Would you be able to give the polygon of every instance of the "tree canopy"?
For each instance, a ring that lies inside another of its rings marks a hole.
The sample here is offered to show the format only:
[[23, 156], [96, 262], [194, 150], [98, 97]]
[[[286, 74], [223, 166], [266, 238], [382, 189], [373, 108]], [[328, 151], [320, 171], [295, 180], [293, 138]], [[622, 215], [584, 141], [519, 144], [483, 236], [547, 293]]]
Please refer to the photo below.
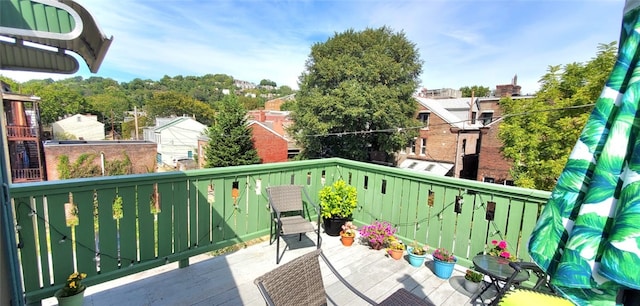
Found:
[[[165, 76], [159, 80], [141, 79], [137, 78], [130, 81], [120, 83], [112, 79], [94, 76], [84, 79], [81, 75], [56, 81], [51, 79], [39, 80], [32, 80], [22, 83], [0, 75], [0, 80], [10, 85], [11, 91], [40, 97], [41, 122], [46, 126], [66, 116], [78, 113], [93, 114], [110, 129], [112, 123], [117, 132], [124, 123], [124, 112], [133, 110], [134, 105], [140, 111], [145, 110], [153, 116], [188, 115], [195, 114], [197, 120], [205, 124], [210, 123], [218, 106], [225, 97], [224, 89], [239, 95], [240, 102], [247, 109], [257, 109], [264, 106], [265, 100], [294, 93], [288, 85], [277, 88], [239, 89], [234, 86], [234, 77], [224, 74], [207, 74], [203, 76]], [[122, 127], [127, 139], [132, 133], [129, 127]], [[147, 123], [153, 124], [153, 117], [149, 115]], [[266, 82], [275, 86], [275, 82], [265, 79]]]
[[229, 95], [224, 98], [219, 111], [216, 115], [214, 124], [208, 128], [207, 133], [209, 140], [205, 148], [205, 167], [209, 168], [231, 166], [256, 164], [261, 162], [253, 145], [251, 129], [247, 126], [246, 111], [238, 101], [237, 97], [233, 95]]
[[502, 149], [504, 156], [512, 160], [513, 164], [511, 173], [517, 186], [550, 191], [554, 186], [567, 161], [568, 157], [580, 134], [593, 107], [602, 90], [616, 60], [616, 42], [599, 45], [596, 57], [585, 63], [572, 63], [564, 65], [549, 66], [547, 72], [539, 81], [541, 86], [534, 99], [504, 99], [500, 102], [504, 119], [499, 128], [499, 137], [503, 143]]
[[473, 92], [474, 97], [487, 97], [490, 95], [491, 91], [489, 87], [485, 87], [477, 85], [475, 85], [470, 87], [468, 86], [461, 87], [459, 90], [461, 91], [462, 95], [462, 97], [471, 97]]
[[410, 42], [402, 32], [396, 33], [387, 27], [359, 31], [350, 30], [336, 34], [325, 42], [313, 44], [305, 69], [299, 78], [300, 89], [296, 95], [296, 101], [292, 106], [292, 116], [294, 123], [289, 131], [302, 147], [301, 158], [338, 157], [363, 161], [370, 160], [370, 152], [383, 152], [390, 155], [405, 146], [414, 135], [415, 131], [398, 132], [401, 128], [417, 126], [415, 119], [416, 103], [412, 96], [419, 84], [418, 78], [422, 70], [422, 63], [414, 43]]

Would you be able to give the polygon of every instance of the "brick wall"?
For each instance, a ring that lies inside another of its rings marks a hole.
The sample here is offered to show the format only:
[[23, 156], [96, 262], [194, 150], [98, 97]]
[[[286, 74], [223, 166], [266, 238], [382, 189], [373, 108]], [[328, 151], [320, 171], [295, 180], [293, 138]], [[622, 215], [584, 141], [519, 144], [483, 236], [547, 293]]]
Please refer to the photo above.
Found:
[[254, 145], [260, 158], [262, 163], [282, 162], [287, 161], [288, 153], [288, 145], [285, 139], [275, 134], [261, 125], [257, 124], [251, 125]]
[[477, 180], [482, 182], [486, 178], [493, 178], [496, 183], [502, 183], [506, 180], [513, 180], [509, 173], [512, 165], [512, 162], [504, 158], [501, 152], [502, 143], [498, 138], [499, 121], [488, 127], [482, 128], [481, 151], [480, 149]]
[[124, 159], [123, 152], [127, 154], [132, 163], [133, 173], [138, 174], [156, 172], [156, 161], [157, 147], [156, 143], [135, 141], [130, 142], [120, 141], [117, 142], [106, 141], [102, 142], [90, 142], [78, 144], [60, 144], [56, 143], [44, 145], [44, 151], [46, 166], [47, 180], [58, 180], [59, 176], [57, 168], [59, 156], [63, 155], [67, 155], [71, 163], [75, 162], [80, 155], [91, 153], [98, 154], [93, 163], [99, 166], [101, 162], [100, 153], [104, 153], [105, 161], [114, 160], [120, 160]]

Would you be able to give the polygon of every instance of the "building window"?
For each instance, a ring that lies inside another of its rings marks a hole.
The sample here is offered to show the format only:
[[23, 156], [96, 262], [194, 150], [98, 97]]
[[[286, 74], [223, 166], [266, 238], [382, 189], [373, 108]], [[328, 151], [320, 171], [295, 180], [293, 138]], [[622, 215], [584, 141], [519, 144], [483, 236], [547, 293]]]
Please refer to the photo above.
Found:
[[422, 128], [428, 128], [429, 122], [430, 113], [426, 112], [422, 112], [424, 113], [419, 113], [417, 119], [421, 122], [422, 126]]
[[484, 177], [484, 180], [482, 181], [489, 183], [495, 183], [495, 179], [491, 177]]
[[426, 149], [427, 139], [425, 138], [421, 138], [420, 154], [422, 155], [426, 155]]
[[462, 144], [462, 149], [461, 147], [462, 155], [464, 155], [466, 154], [466, 148], [467, 140], [465, 139], [463, 139]]
[[408, 153], [412, 154], [415, 154], [416, 144], [416, 140], [415, 138], [411, 141], [410, 146], [410, 152]]
[[476, 120], [477, 112], [472, 112], [471, 115], [472, 119], [471, 117], [471, 124], [475, 124], [476, 122]]
[[491, 123], [493, 118], [493, 112], [483, 112], [480, 116], [480, 118], [479, 118], [482, 122], [483, 125], [487, 125]]

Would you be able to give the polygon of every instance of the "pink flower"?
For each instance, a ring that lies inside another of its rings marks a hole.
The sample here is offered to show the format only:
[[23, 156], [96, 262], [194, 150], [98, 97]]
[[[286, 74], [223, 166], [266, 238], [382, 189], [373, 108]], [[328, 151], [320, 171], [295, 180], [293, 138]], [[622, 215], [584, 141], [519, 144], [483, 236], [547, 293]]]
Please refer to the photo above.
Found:
[[507, 245], [507, 242], [503, 240], [504, 241], [500, 241], [498, 245], [498, 247], [502, 249], [506, 249]]
[[511, 255], [509, 252], [505, 251], [501, 253], [500, 256], [504, 258], [508, 259], [512, 256]]
[[492, 240], [492, 242], [490, 242], [494, 245], [497, 245], [498, 243], [498, 241], [496, 240]]

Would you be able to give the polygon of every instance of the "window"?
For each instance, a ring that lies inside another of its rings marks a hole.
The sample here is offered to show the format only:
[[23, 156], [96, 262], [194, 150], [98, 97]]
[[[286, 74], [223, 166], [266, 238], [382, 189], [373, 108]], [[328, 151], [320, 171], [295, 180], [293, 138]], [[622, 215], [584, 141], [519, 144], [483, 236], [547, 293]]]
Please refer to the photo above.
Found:
[[471, 117], [471, 124], [475, 124], [476, 122], [476, 118], [477, 114], [476, 112], [472, 112], [471, 115], [472, 119]]
[[463, 139], [462, 144], [462, 149], [461, 147], [462, 155], [464, 155], [466, 154], [466, 148], [467, 140], [465, 139]]
[[492, 121], [493, 116], [493, 112], [483, 112], [480, 117], [479, 119], [482, 121], [483, 125], [487, 125], [491, 123]]
[[421, 138], [421, 142], [420, 153], [421, 155], [425, 155], [426, 153], [426, 147], [427, 139], [425, 138]]
[[411, 142], [410, 147], [410, 151], [409, 153], [411, 154], [415, 154], [416, 145], [416, 141], [414, 138]]
[[423, 113], [419, 113], [417, 118], [422, 124], [422, 128], [428, 128], [429, 122], [430, 113], [426, 112], [421, 112]]
[[491, 177], [485, 177], [483, 181], [489, 183], [495, 183], [495, 179]]

